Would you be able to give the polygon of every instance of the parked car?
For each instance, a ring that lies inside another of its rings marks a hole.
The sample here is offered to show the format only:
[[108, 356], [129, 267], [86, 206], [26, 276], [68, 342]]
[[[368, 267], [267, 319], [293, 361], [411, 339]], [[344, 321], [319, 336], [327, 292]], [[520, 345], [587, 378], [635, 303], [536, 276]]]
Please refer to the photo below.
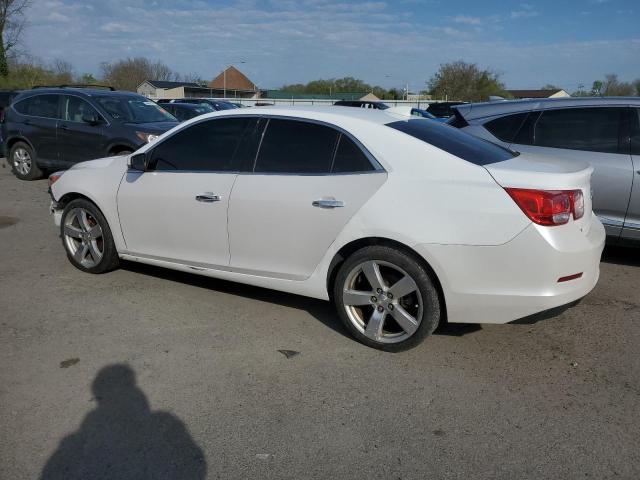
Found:
[[640, 101], [637, 97], [625, 98], [589, 98], [531, 100], [462, 105], [457, 107], [457, 113], [450, 123], [472, 134], [518, 151], [548, 156], [547, 162], [563, 161], [580, 163], [587, 161], [595, 168], [592, 180], [594, 210], [604, 224], [610, 241], [640, 241]]
[[339, 106], [343, 106], [365, 108], [376, 109], [380, 110], [384, 110], [389, 108], [389, 106], [382, 102], [378, 101], [371, 101], [349, 100], [339, 100], [334, 103], [334, 105]]
[[453, 107], [465, 104], [465, 102], [453, 101], [447, 101], [443, 102], [436, 102], [429, 104], [426, 110], [430, 113], [439, 118], [449, 118], [455, 113]]
[[210, 98], [184, 98], [180, 99], [160, 100], [158, 103], [162, 105], [169, 103], [170, 104], [178, 103], [187, 104], [207, 104], [211, 106], [215, 111], [228, 110], [238, 108], [231, 103], [226, 101]]
[[206, 103], [200, 103], [196, 104], [188, 103], [166, 103], [161, 105], [163, 108], [175, 117], [181, 122], [188, 120], [197, 116], [215, 111], [213, 107]]
[[391, 107], [387, 110], [387, 113], [392, 113], [408, 117], [417, 117], [432, 120], [443, 123], [447, 121], [447, 118], [440, 118], [436, 117], [430, 113], [425, 110], [409, 106], [397, 106]]
[[2, 126], [2, 136], [10, 165], [18, 179], [29, 180], [40, 178], [46, 170], [68, 168], [78, 162], [93, 158], [130, 153], [162, 133], [177, 125], [177, 119], [154, 103], [135, 93], [94, 88], [83, 88], [56, 87], [52, 88], [38, 88], [20, 93], [7, 111]]
[[589, 176], [592, 170], [586, 162], [538, 162], [534, 156], [518, 154], [439, 123], [350, 108], [268, 107], [211, 113], [189, 120], [131, 155], [91, 161], [50, 177], [53, 211], [69, 261], [81, 270], [95, 274], [116, 268], [120, 258], [333, 301], [342, 321], [355, 338], [372, 347], [393, 351], [415, 345], [444, 321], [503, 323], [575, 301], [591, 290], [597, 281], [605, 235], [602, 225], [591, 212]]

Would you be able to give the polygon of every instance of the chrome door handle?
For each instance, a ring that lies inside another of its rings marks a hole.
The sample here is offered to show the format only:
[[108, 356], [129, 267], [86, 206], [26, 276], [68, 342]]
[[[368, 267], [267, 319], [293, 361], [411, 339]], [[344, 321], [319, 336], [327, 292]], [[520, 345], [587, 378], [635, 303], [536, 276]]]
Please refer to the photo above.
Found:
[[312, 206], [320, 208], [331, 209], [345, 206], [344, 202], [339, 200], [331, 199], [320, 199], [312, 202]]
[[209, 192], [205, 192], [205, 193], [200, 194], [195, 197], [196, 200], [201, 202], [210, 203], [216, 202], [221, 200], [221, 196]]

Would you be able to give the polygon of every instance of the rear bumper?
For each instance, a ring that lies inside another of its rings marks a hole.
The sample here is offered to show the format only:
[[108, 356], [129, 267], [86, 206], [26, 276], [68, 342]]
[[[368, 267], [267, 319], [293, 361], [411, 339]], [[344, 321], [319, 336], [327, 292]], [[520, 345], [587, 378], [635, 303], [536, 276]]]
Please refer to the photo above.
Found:
[[[416, 246], [416, 250], [431, 264], [439, 278], [443, 288], [449, 322], [480, 323], [506, 323], [571, 303], [583, 297], [593, 289], [599, 279], [599, 263], [605, 241], [605, 229], [593, 214], [586, 236], [577, 226], [547, 228], [531, 225], [508, 243], [497, 246], [436, 245], [426, 244]], [[582, 272], [581, 278], [559, 283], [559, 278]]]

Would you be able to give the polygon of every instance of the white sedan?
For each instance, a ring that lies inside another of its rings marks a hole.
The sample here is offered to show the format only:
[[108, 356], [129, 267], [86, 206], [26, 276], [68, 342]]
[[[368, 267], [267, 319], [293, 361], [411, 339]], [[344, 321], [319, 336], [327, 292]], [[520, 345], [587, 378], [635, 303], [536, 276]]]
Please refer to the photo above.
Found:
[[399, 350], [414, 346], [443, 322], [505, 323], [572, 302], [586, 295], [596, 285], [605, 232], [591, 209], [590, 182], [591, 166], [520, 155], [436, 122], [378, 111], [329, 107], [273, 107], [257, 109], [238, 109], [204, 115], [175, 127], [133, 154], [84, 162], [50, 177], [53, 211], [70, 262], [82, 271], [99, 274], [116, 268], [121, 260], [134, 261], [333, 301], [346, 328], [362, 343], [385, 350]]

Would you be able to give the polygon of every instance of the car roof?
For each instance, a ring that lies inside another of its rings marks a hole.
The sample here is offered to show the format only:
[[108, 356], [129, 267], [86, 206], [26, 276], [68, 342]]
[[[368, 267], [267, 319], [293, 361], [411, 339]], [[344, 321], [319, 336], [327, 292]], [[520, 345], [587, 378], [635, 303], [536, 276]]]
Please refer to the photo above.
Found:
[[278, 116], [299, 118], [322, 121], [326, 121], [330, 123], [340, 123], [343, 121], [369, 122], [374, 124], [383, 125], [400, 120], [406, 120], [406, 117], [397, 114], [389, 113], [385, 110], [350, 108], [344, 108], [339, 106], [327, 105], [321, 106], [263, 106], [255, 108], [245, 109], [236, 109], [213, 112], [200, 117], [201, 118], [234, 115]]
[[62, 88], [58, 87], [52, 87], [48, 88], [36, 88], [34, 89], [21, 91], [20, 96], [30, 96], [43, 93], [47, 93], [49, 94], [53, 93], [57, 94], [72, 93], [76, 95], [92, 97], [90, 96], [115, 96], [120, 97], [124, 96], [139, 97], [141, 96], [135, 92], [123, 91], [117, 90], [113, 91], [105, 89], [95, 88], [78, 88], [66, 87]]
[[556, 108], [561, 108], [581, 106], [631, 105], [636, 105], [640, 106], [640, 98], [636, 97], [569, 97], [567, 98], [531, 99], [523, 100], [512, 100], [478, 103], [464, 104], [454, 107], [466, 120], [471, 120], [511, 113], [525, 112], [532, 110], [540, 110]]

